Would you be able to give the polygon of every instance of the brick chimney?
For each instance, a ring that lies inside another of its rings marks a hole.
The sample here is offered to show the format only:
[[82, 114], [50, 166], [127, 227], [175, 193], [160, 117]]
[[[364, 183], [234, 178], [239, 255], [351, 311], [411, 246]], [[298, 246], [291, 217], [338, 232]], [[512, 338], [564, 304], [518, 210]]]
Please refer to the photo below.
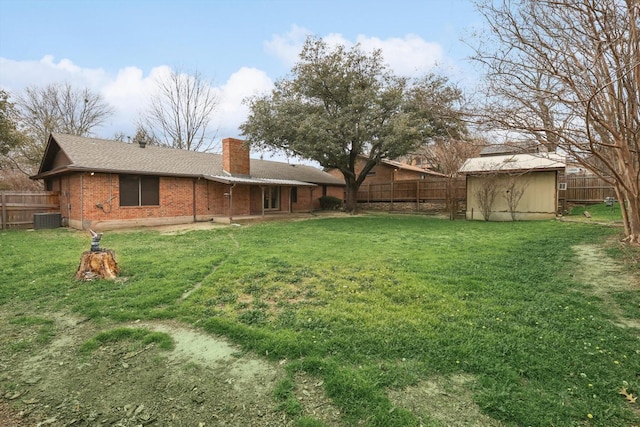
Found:
[[222, 140], [223, 146], [222, 150], [223, 154], [223, 170], [231, 174], [246, 175], [250, 175], [250, 150], [248, 145], [245, 141], [233, 138], [226, 138]]

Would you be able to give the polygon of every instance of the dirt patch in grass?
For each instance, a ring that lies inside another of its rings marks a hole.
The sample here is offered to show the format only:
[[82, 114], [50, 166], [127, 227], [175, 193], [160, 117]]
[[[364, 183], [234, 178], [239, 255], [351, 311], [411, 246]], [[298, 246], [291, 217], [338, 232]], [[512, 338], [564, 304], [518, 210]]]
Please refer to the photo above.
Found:
[[391, 391], [388, 396], [395, 405], [408, 409], [419, 417], [428, 417], [436, 420], [444, 426], [459, 427], [499, 427], [504, 425], [500, 422], [482, 413], [479, 407], [474, 401], [471, 387], [475, 379], [470, 375], [454, 375], [445, 377], [441, 376], [434, 377], [426, 381], [422, 381], [418, 384], [398, 391]]
[[[42, 319], [55, 320], [49, 343], [37, 342], [41, 333], [37, 322], [15, 322], [15, 315], [0, 312], [0, 325], [3, 331], [0, 342], [0, 425], [5, 426], [203, 426], [293, 426], [297, 417], [278, 410], [273, 391], [276, 384], [284, 378], [286, 361], [272, 362], [243, 351], [222, 339], [208, 335], [175, 322], [141, 322], [125, 325], [97, 325], [91, 321], [55, 315], [39, 315]], [[166, 333], [174, 339], [174, 350], [163, 350], [153, 343], [145, 345], [125, 340], [104, 344], [89, 354], [80, 353], [80, 345], [100, 332], [123, 327]], [[300, 375], [294, 392], [301, 405], [303, 415], [312, 416], [330, 426], [340, 426], [339, 414], [324, 394], [324, 389], [310, 378]]]
[[623, 311], [612, 296], [615, 292], [633, 291], [640, 291], [640, 280], [624, 270], [622, 264], [607, 256], [602, 248], [597, 245], [575, 245], [573, 249], [577, 256], [577, 263], [574, 278], [588, 286], [587, 291], [601, 299], [612, 313], [614, 322], [619, 326], [640, 329], [640, 319], [635, 319], [625, 316]]

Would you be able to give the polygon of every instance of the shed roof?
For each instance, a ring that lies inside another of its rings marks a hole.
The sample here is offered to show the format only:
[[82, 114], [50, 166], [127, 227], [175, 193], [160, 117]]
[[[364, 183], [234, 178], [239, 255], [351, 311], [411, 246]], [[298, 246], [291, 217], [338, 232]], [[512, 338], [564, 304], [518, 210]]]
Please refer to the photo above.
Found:
[[497, 156], [469, 158], [463, 165], [459, 172], [469, 174], [476, 173], [499, 172], [531, 171], [550, 170], [560, 170], [565, 168], [565, 160], [563, 156], [553, 153], [540, 153], [536, 154], [516, 154]]
[[[250, 175], [234, 176], [223, 170], [222, 155], [176, 149], [165, 147], [148, 145], [143, 149], [137, 144], [101, 139], [54, 133], [50, 137], [37, 175], [31, 178], [35, 179], [76, 171], [90, 171], [95, 172], [141, 174], [168, 176], [199, 177], [220, 182], [271, 185], [306, 185], [310, 184], [345, 185], [342, 181], [327, 173], [313, 166], [292, 164], [266, 160], [250, 159]], [[56, 165], [55, 160], [60, 152], [67, 158], [64, 164]]]
[[528, 154], [544, 153], [548, 152], [547, 148], [543, 145], [535, 141], [519, 141], [515, 142], [509, 142], [502, 144], [491, 144], [484, 147], [479, 153], [479, 157], [515, 154], [523, 154], [530, 153]]

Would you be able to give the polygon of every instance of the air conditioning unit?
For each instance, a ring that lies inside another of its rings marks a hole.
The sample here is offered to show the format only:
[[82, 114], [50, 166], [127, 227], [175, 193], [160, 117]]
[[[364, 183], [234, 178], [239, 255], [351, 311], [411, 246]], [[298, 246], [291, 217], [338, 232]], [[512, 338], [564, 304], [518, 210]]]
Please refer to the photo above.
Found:
[[33, 215], [34, 229], [46, 229], [57, 228], [61, 227], [61, 213], [37, 213]]

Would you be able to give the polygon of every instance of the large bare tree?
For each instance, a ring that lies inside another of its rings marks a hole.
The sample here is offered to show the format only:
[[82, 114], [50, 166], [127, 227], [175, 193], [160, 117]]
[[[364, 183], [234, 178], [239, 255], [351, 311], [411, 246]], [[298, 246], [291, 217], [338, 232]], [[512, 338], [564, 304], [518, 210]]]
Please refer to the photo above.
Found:
[[552, 149], [558, 148], [614, 186], [621, 202], [627, 241], [640, 243], [640, 167], [639, 160], [640, 138], [640, 3], [636, 0], [477, 0], [477, 6], [489, 25], [489, 30], [477, 37], [475, 59], [485, 67], [488, 103], [484, 120], [493, 126], [514, 131], [523, 138], [536, 140]]
[[156, 141], [161, 144], [175, 148], [196, 151], [206, 151], [211, 149], [216, 135], [210, 131], [209, 126], [214, 112], [219, 103], [216, 93], [211, 84], [197, 71], [191, 74], [173, 70], [168, 74], [156, 79], [156, 91], [150, 98], [149, 106], [141, 115], [139, 126]]
[[27, 174], [32, 174], [42, 158], [44, 147], [51, 132], [57, 132], [83, 136], [89, 135], [93, 129], [101, 125], [112, 116], [114, 111], [104, 100], [101, 95], [93, 92], [89, 88], [80, 89], [76, 88], [66, 81], [65, 83], [53, 83], [43, 87], [37, 86], [28, 87], [16, 97], [16, 108], [18, 112], [17, 127], [24, 136], [22, 143], [16, 146], [8, 155], [14, 165]]

